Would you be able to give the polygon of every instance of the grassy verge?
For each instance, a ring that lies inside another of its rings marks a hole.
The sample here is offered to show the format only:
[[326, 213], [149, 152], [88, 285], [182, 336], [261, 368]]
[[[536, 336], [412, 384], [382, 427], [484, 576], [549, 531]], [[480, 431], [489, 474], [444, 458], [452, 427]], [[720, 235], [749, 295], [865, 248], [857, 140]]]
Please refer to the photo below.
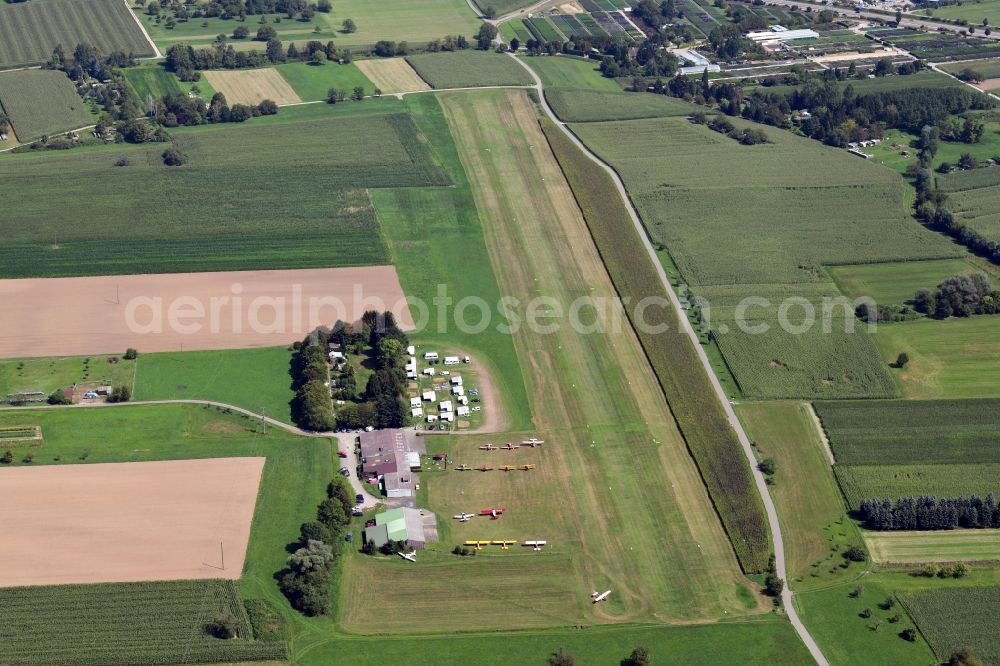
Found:
[[[745, 572], [759, 572], [765, 568], [770, 550], [769, 537], [762, 504], [754, 486], [751, 473], [738, 440], [716, 400], [710, 381], [671, 307], [647, 309], [647, 326], [666, 325], [664, 333], [651, 334], [646, 327], [636, 327], [637, 333], [689, 448], [696, 461]], [[580, 206], [602, 258], [620, 296], [635, 303], [651, 295], [666, 299], [667, 294], [653, 265], [644, 258], [645, 250], [622, 204], [610, 176], [583, 155], [561, 131], [548, 121], [543, 121], [543, 129]]]

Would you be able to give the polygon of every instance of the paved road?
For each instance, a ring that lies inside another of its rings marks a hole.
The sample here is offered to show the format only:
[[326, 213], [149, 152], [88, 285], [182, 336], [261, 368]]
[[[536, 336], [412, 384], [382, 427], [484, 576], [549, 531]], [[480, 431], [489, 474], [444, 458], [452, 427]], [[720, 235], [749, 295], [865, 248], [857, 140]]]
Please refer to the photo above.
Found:
[[364, 508], [371, 508], [383, 501], [373, 496], [357, 477], [357, 462], [354, 443], [355, 434], [347, 433], [321, 432], [307, 431], [294, 426], [244, 408], [215, 401], [194, 399], [175, 399], [171, 400], [136, 401], [121, 403], [105, 403], [62, 405], [40, 405], [17, 407], [3, 407], [0, 411], [8, 411], [74, 409], [122, 408], [134, 406], [182, 404], [205, 405], [231, 411], [299, 436], [336, 439], [339, 449], [347, 453], [347, 459], [336, 458], [341, 464], [351, 470], [350, 482], [355, 493], [365, 495]]
[[[717, 397], [725, 412], [730, 424], [737, 434], [753, 474], [756, 486], [765, 506], [775, 551], [775, 563], [778, 575], [787, 581], [782, 534], [776, 510], [766, 485], [764, 475], [757, 469], [756, 460], [748, 438], [712, 368], [706, 353], [665, 273], [638, 215], [617, 172], [588, 149], [551, 110], [545, 98], [542, 82], [533, 69], [523, 60], [509, 53], [522, 67], [528, 70], [533, 78], [542, 107], [546, 114], [587, 157], [607, 172], [611, 177], [639, 235], [643, 242], [650, 260], [656, 268], [663, 286], [669, 295], [671, 303], [693, 346], [697, 351], [704, 369], [711, 381]], [[785, 610], [793, 627], [816, 661], [821, 666], [828, 666], [828, 662], [798, 616], [792, 601], [792, 593], [786, 582], [782, 597]]]

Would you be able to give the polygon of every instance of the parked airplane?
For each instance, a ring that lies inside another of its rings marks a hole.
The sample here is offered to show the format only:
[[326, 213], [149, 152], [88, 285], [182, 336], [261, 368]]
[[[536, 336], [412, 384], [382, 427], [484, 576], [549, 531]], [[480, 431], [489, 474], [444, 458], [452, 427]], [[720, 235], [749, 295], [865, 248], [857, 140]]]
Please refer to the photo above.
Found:
[[530, 439], [522, 441], [522, 444], [530, 447], [534, 448], [543, 444], [544, 444], [544, 440], [540, 440], [535, 438], [530, 438]]
[[523, 464], [525, 465], [521, 465], [520, 469], [527, 471], [534, 470], [536, 465], [532, 464]]
[[492, 542], [489, 541], [469, 540], [465, 541], [465, 545], [470, 546], [475, 546], [476, 550], [481, 550], [482, 546], [488, 545]]
[[468, 514], [463, 512], [459, 514], [452, 517], [462, 522], [467, 522], [473, 518], [473, 514]]
[[598, 593], [597, 591], [592, 592], [593, 603], [598, 603], [607, 599], [611, 593], [610, 589], [602, 593]]
[[458, 471], [468, 471], [472, 469], [468, 466], [464, 464], [460, 464], [462, 465], [458, 465], [455, 469]]
[[415, 556], [417, 551], [413, 550], [412, 552], [408, 553], [401, 553], [403, 552], [398, 553], [402, 558], [408, 561], [412, 562], [416, 562]]
[[507, 510], [504, 508], [495, 509], [492, 508], [488, 509], [480, 510], [479, 515], [484, 516], [490, 516], [492, 520], [497, 520]]
[[477, 471], [485, 472], [492, 471], [494, 467], [485, 464], [475, 469], [479, 470]]
[[516, 544], [518, 541], [510, 540], [494, 540], [492, 543], [495, 545], [500, 545], [502, 550], [508, 550], [510, 545]]
[[490, 443], [488, 443], [484, 445], [479, 447], [480, 450], [489, 451], [493, 451], [497, 450], [497, 447]]
[[502, 471], [508, 472], [516, 469], [516, 467], [511, 465], [504, 465], [498, 468]]
[[540, 551], [544, 545], [545, 546], [547, 542], [544, 540], [531, 540], [523, 542], [523, 546], [530, 547], [535, 551]]
[[511, 451], [517, 450], [516, 449], [520, 448], [520, 446], [512, 443], [513, 442], [507, 442], [504, 446], [500, 447], [504, 450]]

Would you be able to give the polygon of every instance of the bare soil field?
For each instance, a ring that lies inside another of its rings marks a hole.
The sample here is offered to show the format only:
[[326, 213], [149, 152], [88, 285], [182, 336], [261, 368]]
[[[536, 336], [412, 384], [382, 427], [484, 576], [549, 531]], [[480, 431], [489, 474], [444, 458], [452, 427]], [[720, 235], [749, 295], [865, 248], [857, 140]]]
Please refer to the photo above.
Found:
[[0, 357], [69, 356], [121, 352], [130, 346], [144, 352], [234, 349], [288, 345], [321, 324], [331, 326], [336, 320], [355, 321], [368, 309], [391, 310], [402, 328], [412, 329], [413, 323], [394, 266], [372, 266], [323, 269], [221, 272], [0, 280], [0, 307], [5, 312], [0, 324]]
[[255, 105], [266, 99], [270, 99], [280, 105], [299, 103], [301, 99], [276, 69], [268, 69], [205, 71], [203, 74], [216, 91], [224, 94], [229, 104], [237, 103]]
[[401, 58], [378, 60], [359, 60], [354, 63], [383, 93], [390, 94], [415, 91], [430, 90], [430, 86], [421, 78], [405, 59]]
[[1000, 78], [990, 78], [992, 79], [987, 79], [977, 84], [976, 83], [976, 87], [984, 91], [991, 91], [1000, 88]]
[[11, 467], [0, 471], [0, 506], [4, 507], [4, 536], [0, 543], [0, 587], [86, 583], [219, 578], [238, 579], [241, 575], [265, 457], [123, 463]]

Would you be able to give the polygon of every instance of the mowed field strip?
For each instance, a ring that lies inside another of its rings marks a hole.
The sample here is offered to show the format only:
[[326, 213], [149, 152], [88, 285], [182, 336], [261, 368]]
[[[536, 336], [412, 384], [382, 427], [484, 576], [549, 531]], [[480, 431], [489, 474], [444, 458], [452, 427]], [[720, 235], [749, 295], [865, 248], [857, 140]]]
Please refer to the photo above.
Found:
[[[542, 459], [562, 498], [535, 508], [545, 517], [536, 527], [568, 540], [572, 564], [564, 576], [576, 590], [576, 615], [604, 621], [706, 619], [745, 611], [737, 593], [743, 579], [730, 544], [715, 515], [702, 482], [632, 329], [583, 335], [562, 324], [554, 334], [544, 334], [522, 326], [513, 337], [522, 362], [538, 428], [548, 443]], [[533, 104], [522, 90], [442, 96], [443, 107], [474, 191], [488, 249], [504, 296], [520, 298], [522, 305], [536, 296], [545, 296], [565, 305], [582, 296], [613, 298], [615, 292], [571, 191], [539, 128]], [[593, 611], [588, 596], [591, 589], [609, 587], [616, 591], [608, 605]]]
[[[4, 537], [0, 542], [0, 587], [85, 583], [220, 578], [238, 579], [241, 574], [265, 457], [8, 468], [0, 471], [0, 506], [4, 507]], [[222, 562], [221, 544], [225, 551], [225, 569]]]
[[300, 97], [275, 68], [236, 70], [215, 70], [202, 72], [204, 76], [216, 91], [224, 94], [229, 104], [237, 103], [251, 105], [255, 105], [266, 99], [270, 99], [280, 105], [294, 104], [302, 101]]
[[873, 560], [880, 563], [907, 563], [973, 561], [1000, 561], [1000, 530], [994, 529], [962, 529], [964, 530], [864, 532], [864, 538]]
[[379, 60], [359, 60], [354, 63], [369, 80], [384, 93], [389, 94], [405, 92], [431, 90], [430, 85], [422, 79], [405, 59], [401, 58]]
[[135, 347], [144, 352], [247, 348], [286, 345], [319, 325], [330, 325], [337, 320], [358, 321], [365, 309], [392, 310], [402, 328], [410, 329], [414, 326], [394, 266], [319, 269], [165, 274], [0, 280], [0, 304], [6, 313], [0, 325], [0, 358], [109, 353]]

